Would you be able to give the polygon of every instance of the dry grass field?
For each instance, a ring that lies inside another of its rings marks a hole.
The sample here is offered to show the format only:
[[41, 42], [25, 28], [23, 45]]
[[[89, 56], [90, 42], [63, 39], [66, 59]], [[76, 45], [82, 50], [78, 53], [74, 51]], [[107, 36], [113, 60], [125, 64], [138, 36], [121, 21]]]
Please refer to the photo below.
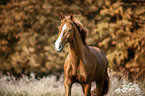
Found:
[[[31, 72], [30, 77], [29, 77], [25, 75], [24, 74], [21, 78], [17, 78], [12, 75], [0, 75], [0, 96], [65, 96], [63, 83], [64, 79], [64, 78], [63, 74], [58, 80], [56, 76], [52, 75], [37, 79], [35, 78], [35, 74]], [[117, 77], [112, 77], [114, 76], [110, 75], [110, 89], [108, 94], [106, 95], [109, 96], [145, 96], [145, 90], [144, 85], [145, 87], [145, 82], [140, 83], [142, 82], [135, 83], [127, 81], [129, 80], [123, 79], [117, 79]], [[73, 85], [72, 90], [72, 96], [83, 96], [82, 90], [79, 84], [78, 85], [77, 83]], [[92, 88], [90, 89], [94, 89], [95, 88], [95, 84], [93, 82], [92, 84]]]

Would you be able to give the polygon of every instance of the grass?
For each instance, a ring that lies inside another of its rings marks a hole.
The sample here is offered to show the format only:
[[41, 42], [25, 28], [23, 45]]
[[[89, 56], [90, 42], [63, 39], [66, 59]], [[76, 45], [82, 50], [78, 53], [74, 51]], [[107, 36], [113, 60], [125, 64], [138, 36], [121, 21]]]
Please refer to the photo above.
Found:
[[[0, 75], [0, 96], [65, 96], [65, 92], [63, 83], [64, 81], [64, 77], [63, 75], [58, 79], [57, 80], [56, 76], [52, 75], [37, 79], [35, 79], [35, 74], [31, 73], [29, 77], [25, 75], [22, 75], [22, 78], [17, 78], [12, 75]], [[108, 96], [144, 96], [145, 94], [145, 87], [144, 89], [145, 83], [140, 83], [142, 82], [137, 83], [129, 82], [128, 80], [124, 79], [122, 79], [118, 80], [117, 77], [110, 76], [110, 89], [107, 95]], [[72, 90], [72, 96], [84, 96], [82, 92], [82, 90], [79, 84], [77, 84], [77, 83], [73, 85]], [[95, 88], [95, 84], [93, 82], [92, 84], [92, 88], [90, 89], [94, 89]]]

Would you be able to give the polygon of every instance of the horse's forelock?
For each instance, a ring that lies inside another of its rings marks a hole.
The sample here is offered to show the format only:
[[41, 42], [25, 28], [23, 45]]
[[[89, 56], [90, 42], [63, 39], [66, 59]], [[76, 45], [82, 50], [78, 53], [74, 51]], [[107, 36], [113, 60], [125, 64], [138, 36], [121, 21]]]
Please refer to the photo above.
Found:
[[69, 16], [65, 16], [64, 19], [61, 20], [62, 24], [64, 22], [70, 21], [68, 22], [71, 22], [71, 18]]

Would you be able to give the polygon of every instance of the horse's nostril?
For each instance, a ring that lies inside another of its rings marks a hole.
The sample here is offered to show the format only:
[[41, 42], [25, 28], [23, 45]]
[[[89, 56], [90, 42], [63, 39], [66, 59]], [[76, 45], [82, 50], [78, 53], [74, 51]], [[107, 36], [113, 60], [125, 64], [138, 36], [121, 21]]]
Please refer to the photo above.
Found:
[[61, 47], [63, 46], [59, 46], [59, 49], [63, 48]]

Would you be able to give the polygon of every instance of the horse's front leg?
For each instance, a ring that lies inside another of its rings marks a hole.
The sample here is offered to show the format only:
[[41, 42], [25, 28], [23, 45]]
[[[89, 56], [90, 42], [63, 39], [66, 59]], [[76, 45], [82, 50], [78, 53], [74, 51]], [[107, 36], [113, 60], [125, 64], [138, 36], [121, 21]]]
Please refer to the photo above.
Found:
[[84, 86], [84, 90], [85, 96], [91, 96], [91, 92], [90, 94], [91, 88], [91, 84], [85, 84]]
[[71, 91], [72, 83], [69, 79], [65, 78], [64, 84], [65, 88], [65, 92], [66, 96], [71, 96]]

